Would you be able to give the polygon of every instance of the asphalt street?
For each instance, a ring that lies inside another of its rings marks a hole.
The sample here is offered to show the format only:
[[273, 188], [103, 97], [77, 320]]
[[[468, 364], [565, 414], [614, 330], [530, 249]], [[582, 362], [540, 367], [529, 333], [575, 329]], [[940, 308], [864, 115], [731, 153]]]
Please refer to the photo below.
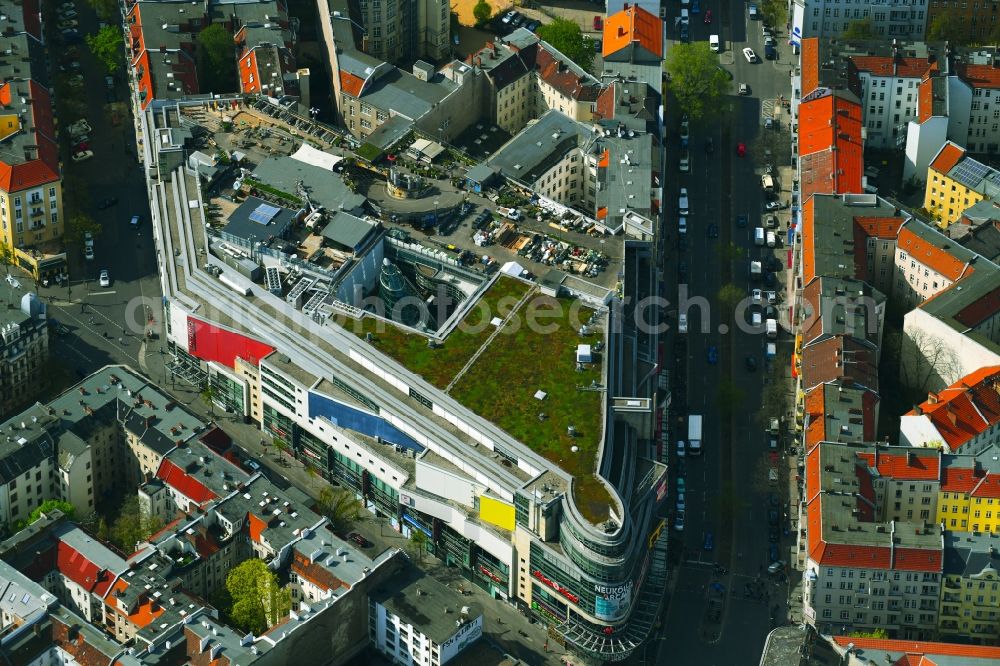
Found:
[[[747, 263], [762, 254], [752, 240], [753, 229], [760, 224], [763, 202], [759, 173], [764, 164], [754, 163], [752, 151], [739, 158], [736, 144], [751, 146], [763, 128], [763, 118], [779, 95], [790, 95], [789, 71], [792, 58], [783, 29], [778, 31], [779, 60], [765, 60], [760, 21], [749, 21], [743, 0], [711, 0], [701, 4], [701, 13], [690, 17], [691, 41], [707, 40], [710, 34], [721, 34], [723, 47], [719, 62], [733, 75], [732, 109], [720, 123], [692, 124], [689, 142], [691, 173], [678, 172], [680, 113], [668, 104], [666, 127], [667, 163], [666, 226], [672, 242], [665, 273], [678, 280], [668, 282], [667, 293], [683, 310], [685, 285], [687, 290], [689, 331], [685, 337], [686, 355], [675, 359], [674, 375], [681, 388], [674, 395], [675, 416], [704, 414], [704, 453], [699, 457], [686, 456], [686, 516], [684, 532], [674, 534], [682, 546], [658, 641], [647, 648], [644, 663], [743, 665], [758, 663], [766, 635], [773, 627], [770, 616], [773, 604], [778, 604], [777, 617], [783, 623], [785, 590], [771, 581], [758, 586], [756, 578], [767, 579], [766, 568], [770, 561], [767, 528], [767, 493], [779, 489], [767, 487], [766, 415], [759, 414], [765, 373], [764, 334], [729, 330], [729, 316], [718, 305], [715, 298], [723, 284], [723, 261], [731, 261], [731, 282], [748, 294], [751, 287]], [[730, 381], [742, 398], [732, 404], [731, 459], [722, 456], [719, 387]], [[688, 187], [690, 202], [686, 250], [678, 250], [676, 203], [680, 187]], [[720, 549], [704, 550], [705, 533], [711, 531], [716, 542], [724, 538], [732, 542], [730, 561], [717, 561]], [[668, 15], [668, 37], [672, 44], [679, 35], [673, 21], [681, 5], [672, 3]], [[674, 425], [673, 440], [686, 437], [686, 419]], [[750, 65], [741, 52], [747, 45], [755, 50], [759, 62]], [[736, 95], [739, 82], [748, 84], [753, 94], [742, 97]], [[730, 242], [741, 249], [739, 257], [720, 250]], [[735, 217], [746, 213], [747, 228], [736, 228]], [[719, 225], [719, 238], [708, 237], [708, 224]], [[759, 369], [747, 371], [746, 357], [755, 357]], [[718, 363], [708, 361], [710, 346], [718, 351]], [[707, 155], [704, 142], [711, 136], [715, 152]], [[703, 23], [706, 9], [714, 13], [711, 26]], [[671, 443], [672, 466], [678, 468], [675, 444]], [[693, 299], [706, 298], [709, 306], [702, 310]], [[731, 529], [731, 535], [720, 535], [722, 528]], [[716, 566], [725, 567], [726, 574], [717, 573]]]
[[[140, 359], [160, 347], [162, 336], [148, 345], [141, 346], [144, 331], [151, 327], [162, 331], [162, 295], [159, 288], [147, 197], [142, 170], [136, 159], [131, 119], [127, 111], [118, 125], [112, 125], [106, 96], [105, 71], [83, 43], [76, 47], [85, 83], [76, 93], [85, 98], [88, 120], [93, 129], [90, 135], [89, 148], [95, 154], [92, 159], [79, 163], [71, 162], [69, 140], [64, 133], [61, 148], [66, 169], [89, 186], [89, 215], [101, 225], [101, 232], [95, 237], [95, 258], [85, 259], [82, 246], [68, 246], [69, 285], [38, 287], [38, 294], [49, 303], [49, 315], [68, 328], [69, 334], [54, 337], [53, 355], [77, 375], [83, 375], [109, 363], [126, 363], [145, 370]], [[77, 6], [81, 31], [96, 32], [98, 20], [93, 10], [83, 2]], [[123, 74], [119, 73], [115, 83], [115, 98], [127, 101], [128, 93]], [[98, 280], [101, 270], [108, 270], [111, 281], [109, 287], [101, 287]], [[102, 210], [97, 209], [99, 201], [115, 198], [117, 203]], [[129, 225], [133, 215], [140, 215], [143, 221], [137, 229]]]

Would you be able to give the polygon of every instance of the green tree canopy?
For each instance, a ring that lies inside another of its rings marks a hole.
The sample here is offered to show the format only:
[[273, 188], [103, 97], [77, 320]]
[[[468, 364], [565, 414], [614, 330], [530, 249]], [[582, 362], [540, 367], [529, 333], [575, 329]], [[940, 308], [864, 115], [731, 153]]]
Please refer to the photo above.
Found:
[[291, 598], [289, 590], [280, 587], [277, 577], [261, 559], [250, 559], [244, 561], [229, 572], [226, 579], [226, 588], [232, 601], [232, 606], [229, 612], [230, 619], [237, 627], [258, 635], [275, 624], [288, 613], [291, 607]]
[[83, 241], [85, 234], [89, 232], [95, 238], [100, 235], [102, 228], [101, 224], [85, 213], [75, 213], [68, 218], [65, 237], [70, 243], [79, 244]]
[[136, 548], [136, 544], [145, 540], [161, 528], [163, 524], [162, 520], [154, 516], [149, 515], [139, 501], [138, 496], [128, 496], [119, 507], [117, 516], [109, 529], [111, 541], [115, 544], [126, 554], [132, 554]]
[[732, 319], [736, 305], [746, 296], [746, 292], [734, 284], [728, 282], [720, 288], [717, 294], [717, 300], [720, 307], [724, 309], [726, 319]]
[[217, 93], [231, 92], [237, 90], [235, 48], [232, 36], [219, 24], [214, 24], [199, 32], [196, 39], [196, 54], [198, 74], [202, 89]]
[[849, 637], [856, 638], [888, 639], [888, 632], [883, 628], [879, 628], [869, 632], [859, 631], [848, 634]]
[[969, 24], [956, 12], [945, 12], [938, 15], [928, 26], [927, 41], [946, 41], [958, 45], [968, 44], [971, 40], [971, 32]]
[[781, 0], [763, 0], [759, 5], [760, 12], [763, 19], [768, 25], [775, 26], [780, 26], [786, 23], [787, 17], [787, 4]]
[[89, 49], [104, 66], [108, 72], [114, 73], [121, 67], [124, 59], [122, 30], [115, 26], [108, 25], [103, 27], [95, 34], [86, 36], [85, 40]]
[[846, 29], [842, 33], [841, 38], [848, 40], [861, 40], [878, 39], [879, 37], [874, 30], [872, 17], [865, 18], [851, 21]]
[[343, 533], [362, 517], [362, 508], [360, 503], [352, 492], [327, 486], [322, 488], [317, 499], [316, 511], [330, 520], [333, 531], [337, 533]]
[[694, 120], [711, 118], [722, 111], [724, 97], [730, 92], [731, 82], [725, 71], [720, 69], [718, 56], [711, 50], [707, 42], [700, 42], [676, 44], [669, 54], [667, 60], [667, 70], [671, 77], [669, 85], [675, 96], [682, 111]]
[[118, 16], [119, 10], [118, 3], [114, 0], [88, 0], [88, 4], [93, 8], [101, 19], [108, 20]]
[[492, 6], [485, 0], [480, 0], [473, 6], [473, 14], [476, 21], [476, 26], [479, 27], [488, 22], [492, 16]]
[[553, 46], [575, 63], [584, 69], [589, 71], [593, 62], [594, 48], [592, 40], [584, 36], [579, 25], [566, 19], [558, 18], [552, 22], [541, 26], [536, 30], [539, 37]]
[[75, 519], [75, 509], [72, 504], [61, 500], [47, 500], [31, 512], [26, 523], [31, 524], [40, 519], [43, 513], [48, 513], [54, 510], [60, 510], [70, 520]]

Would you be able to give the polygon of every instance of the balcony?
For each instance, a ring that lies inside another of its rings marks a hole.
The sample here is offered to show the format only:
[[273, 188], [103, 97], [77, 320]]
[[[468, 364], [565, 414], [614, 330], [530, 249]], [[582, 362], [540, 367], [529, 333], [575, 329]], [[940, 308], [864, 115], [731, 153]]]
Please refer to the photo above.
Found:
[[942, 602], [959, 603], [961, 600], [961, 594], [953, 594], [945, 593], [942, 597]]

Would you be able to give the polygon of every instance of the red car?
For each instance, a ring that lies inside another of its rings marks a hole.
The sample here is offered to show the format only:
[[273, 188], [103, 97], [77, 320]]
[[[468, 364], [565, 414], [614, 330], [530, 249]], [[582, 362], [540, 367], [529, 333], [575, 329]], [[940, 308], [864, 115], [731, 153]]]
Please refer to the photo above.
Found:
[[593, 28], [596, 32], [602, 30], [603, 24], [603, 20], [601, 16], [597, 16], [595, 15], [593, 19]]
[[737, 154], [741, 158], [745, 156], [746, 152], [746, 147], [744, 143], [739, 143], [737, 146], [736, 150]]
[[80, 152], [85, 151], [90, 149], [89, 143], [85, 142], [80, 142], [82, 143], [76, 144], [73, 148], [73, 152]]
[[705, 14], [703, 19], [705, 24], [711, 24], [713, 16], [712, 15], [712, 11], [710, 10], [706, 10]]

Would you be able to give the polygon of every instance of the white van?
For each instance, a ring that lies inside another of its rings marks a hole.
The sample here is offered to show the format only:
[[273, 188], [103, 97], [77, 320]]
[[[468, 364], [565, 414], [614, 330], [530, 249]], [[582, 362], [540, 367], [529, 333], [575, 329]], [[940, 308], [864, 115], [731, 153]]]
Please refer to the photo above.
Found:
[[765, 323], [766, 329], [766, 336], [771, 339], [775, 339], [777, 336], [777, 324], [775, 319], [768, 318]]
[[716, 34], [709, 35], [709, 41], [710, 47], [712, 51], [717, 53], [721, 51], [720, 37]]
[[754, 242], [756, 246], [764, 246], [766, 238], [765, 230], [761, 227], [756, 227], [754, 231]]
[[[751, 312], [751, 325], [756, 329], [760, 329], [763, 324], [762, 316], [760, 312]], [[754, 332], [760, 332], [758, 330]]]
[[769, 231], [766, 234], [766, 244], [768, 248], [775, 248], [777, 239], [776, 238], [776, 233]]
[[764, 191], [769, 194], [773, 193], [775, 189], [775, 185], [773, 177], [769, 174], [765, 174], [761, 176], [761, 184]]

